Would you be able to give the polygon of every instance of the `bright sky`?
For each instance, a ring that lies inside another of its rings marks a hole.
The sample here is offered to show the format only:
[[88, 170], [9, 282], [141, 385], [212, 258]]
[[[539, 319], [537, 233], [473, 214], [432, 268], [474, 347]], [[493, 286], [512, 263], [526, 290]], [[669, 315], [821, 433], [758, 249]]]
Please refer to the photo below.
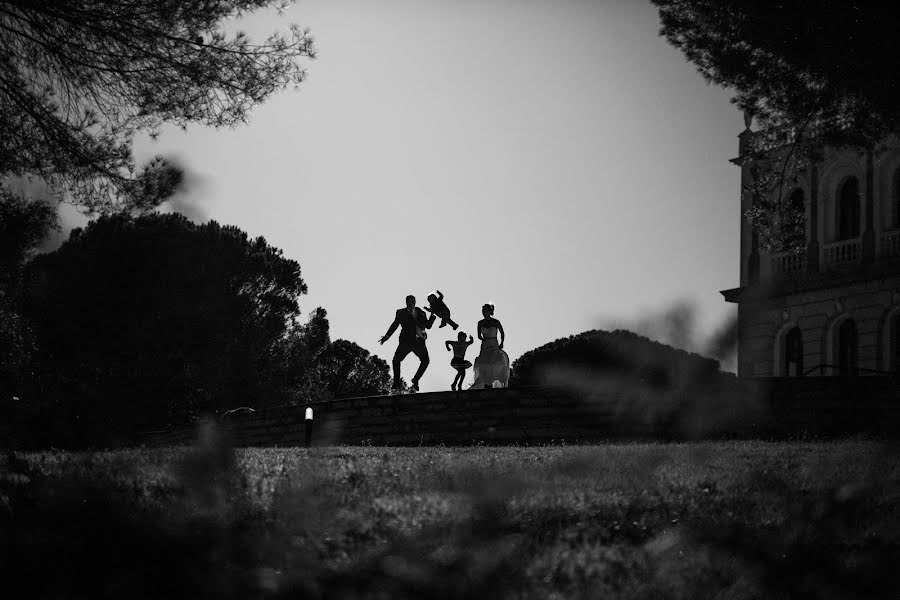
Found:
[[[319, 53], [299, 91], [280, 93], [255, 110], [249, 124], [233, 130], [166, 130], [157, 143], [140, 140], [135, 149], [139, 160], [155, 154], [177, 156], [195, 177], [181, 204], [190, 216], [214, 219], [263, 237], [300, 263], [310, 292], [300, 300], [304, 314], [321, 305], [327, 309], [333, 338], [350, 339], [390, 362], [398, 336], [381, 347], [377, 342], [410, 292], [423, 307], [426, 294], [438, 287], [463, 330], [474, 334], [482, 303], [491, 300], [507, 334], [510, 359], [556, 338], [634, 320], [684, 299], [697, 304], [703, 334], [733, 313], [718, 291], [738, 286], [739, 170], [727, 161], [735, 156], [742, 118], [724, 90], [708, 86], [681, 54], [659, 37], [657, 12], [649, 3], [630, 0], [585, 1], [305, 0], [287, 10], [282, 19], [273, 12], [255, 15], [244, 24], [254, 40], [291, 22], [310, 27]], [[443, 342], [454, 337], [449, 328], [431, 330], [428, 346], [433, 361], [421, 384], [423, 391], [448, 389], [454, 375]], [[418, 363], [412, 354], [402, 365], [408, 382]], [[467, 357], [474, 361], [477, 343]]]

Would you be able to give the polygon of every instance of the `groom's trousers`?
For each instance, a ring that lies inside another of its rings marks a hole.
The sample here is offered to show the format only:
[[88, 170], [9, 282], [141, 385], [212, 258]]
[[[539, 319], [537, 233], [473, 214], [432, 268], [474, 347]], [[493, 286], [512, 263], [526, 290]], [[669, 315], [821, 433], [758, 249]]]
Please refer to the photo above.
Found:
[[418, 369], [412, 379], [413, 384], [418, 382], [428, 366], [430, 361], [426, 345], [425, 340], [421, 338], [417, 338], [413, 341], [406, 340], [401, 338], [392, 362], [393, 372], [393, 387], [399, 387], [400, 381], [400, 367], [401, 363], [410, 352], [414, 353], [421, 361]]

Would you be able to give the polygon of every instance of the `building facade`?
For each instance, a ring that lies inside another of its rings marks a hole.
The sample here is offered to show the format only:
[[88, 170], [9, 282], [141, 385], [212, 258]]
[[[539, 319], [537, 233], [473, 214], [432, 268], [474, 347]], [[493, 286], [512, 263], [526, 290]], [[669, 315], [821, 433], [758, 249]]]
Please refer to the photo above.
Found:
[[[742, 377], [786, 377], [894, 373], [900, 370], [900, 173], [900, 140], [893, 139], [866, 151], [823, 149], [821, 159], [809, 163], [790, 177], [776, 193], [798, 206], [802, 203], [805, 220], [805, 238], [802, 251], [766, 252], [744, 214], [755, 202], [753, 194], [741, 194], [740, 287], [721, 292], [728, 302], [738, 303], [738, 375]], [[741, 168], [741, 190], [747, 189], [759, 174], [759, 161], [748, 154], [755, 134], [746, 118], [747, 127], [739, 136], [739, 157], [731, 161]], [[773, 151], [777, 161], [784, 149]]]

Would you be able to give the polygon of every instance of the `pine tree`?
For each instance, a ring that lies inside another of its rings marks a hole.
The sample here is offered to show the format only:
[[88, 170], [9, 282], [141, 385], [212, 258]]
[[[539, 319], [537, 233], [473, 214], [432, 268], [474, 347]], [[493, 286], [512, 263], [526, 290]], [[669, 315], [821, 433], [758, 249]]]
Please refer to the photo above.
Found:
[[143, 213], [171, 196], [181, 180], [180, 169], [159, 158], [136, 169], [130, 144], [138, 131], [158, 135], [162, 125], [228, 127], [244, 122], [250, 110], [277, 91], [300, 84], [306, 74], [297, 59], [314, 57], [313, 42], [307, 31], [292, 25], [287, 34], [275, 33], [260, 43], [251, 42], [243, 32], [225, 32], [225, 20], [279, 3], [274, 0], [15, 0], [0, 2], [0, 144], [0, 177], [12, 175], [44, 178], [60, 196], [94, 213], [126, 208]]

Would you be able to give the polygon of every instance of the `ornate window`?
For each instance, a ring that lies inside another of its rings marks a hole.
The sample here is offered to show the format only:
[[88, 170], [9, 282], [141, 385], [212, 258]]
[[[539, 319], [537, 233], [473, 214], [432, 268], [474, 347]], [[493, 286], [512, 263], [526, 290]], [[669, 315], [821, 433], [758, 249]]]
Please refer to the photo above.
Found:
[[847, 318], [840, 324], [837, 334], [836, 349], [838, 374], [843, 375], [853, 375], [857, 374], [858, 364], [858, 343], [857, 330], [855, 322], [852, 318]]
[[793, 377], [799, 377], [803, 375], [803, 349], [802, 334], [800, 328], [795, 326], [784, 336], [784, 343], [782, 372], [784, 376]]
[[859, 182], [857, 178], [851, 176], [844, 181], [839, 190], [838, 197], [838, 212], [837, 216], [838, 228], [838, 240], [845, 240], [859, 237], [860, 233], [860, 205], [861, 201], [859, 191]]

